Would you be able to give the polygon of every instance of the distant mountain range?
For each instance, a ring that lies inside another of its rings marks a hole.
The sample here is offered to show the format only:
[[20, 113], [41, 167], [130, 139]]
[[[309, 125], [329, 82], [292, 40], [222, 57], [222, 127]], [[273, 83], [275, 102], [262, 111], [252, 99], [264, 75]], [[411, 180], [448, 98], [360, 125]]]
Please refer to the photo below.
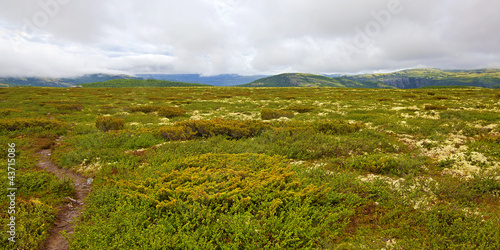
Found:
[[436, 69], [424, 68], [422, 69], [410, 69], [391, 73], [379, 74], [368, 74], [347, 76], [343, 76], [340, 78], [348, 79], [364, 83], [381, 83], [398, 88], [405, 89], [438, 86], [469, 86], [489, 88], [496, 88], [500, 87], [500, 69], [461, 70], [442, 70]]
[[98, 82], [82, 84], [80, 85], [84, 88], [121, 88], [142, 87], [204, 87], [211, 86], [211, 85], [192, 83], [188, 83], [167, 81], [152, 79], [116, 79], [103, 82]]
[[363, 82], [352, 80], [347, 78], [339, 77], [334, 78], [321, 75], [308, 74], [298, 73], [286, 73], [278, 75], [259, 79], [247, 84], [240, 85], [238, 86], [245, 87], [320, 87], [361, 88], [394, 88], [383, 83], [371, 82]]
[[148, 79], [152, 79], [172, 81], [182, 82], [193, 83], [207, 84], [215, 86], [232, 86], [244, 84], [248, 83], [267, 76], [261, 75], [243, 76], [235, 74], [226, 74], [211, 76], [204, 76], [197, 74], [138, 74], [137, 77]]
[[68, 78], [52, 78], [30, 77], [12, 77], [0, 78], [0, 83], [6, 84], [10, 86], [28, 86], [51, 87], [68, 87], [85, 83], [102, 82], [115, 79], [139, 79], [139, 78], [127, 75], [121, 75], [99, 74], [93, 74], [89, 75], [85, 75], [80, 77]]
[[[350, 75], [333, 74], [329, 75], [319, 75], [299, 73], [289, 73], [272, 76], [264, 76], [260, 75], [246, 76], [231, 74], [212, 76], [203, 76], [195, 74], [141, 74], [136, 76], [122, 75], [95, 74], [72, 78], [18, 78], [12, 77], [0, 78], [0, 87], [17, 86], [68, 87], [90, 83], [100, 83], [86, 86], [125, 86], [133, 87], [135, 82], [140, 86], [157, 84], [163, 86], [202, 86], [189, 84], [195, 83], [216, 86], [268, 87], [335, 87], [358, 88], [396, 88], [405, 89], [440, 86], [468, 86], [490, 88], [500, 88], [500, 69], [462, 70], [444, 70], [424, 68], [404, 70], [391, 73]], [[148, 79], [162, 80], [167, 82], [146, 83], [142, 81]], [[138, 81], [126, 81], [120, 85], [119, 81], [124, 79]], [[102, 84], [110, 80], [114, 80], [107, 84]]]

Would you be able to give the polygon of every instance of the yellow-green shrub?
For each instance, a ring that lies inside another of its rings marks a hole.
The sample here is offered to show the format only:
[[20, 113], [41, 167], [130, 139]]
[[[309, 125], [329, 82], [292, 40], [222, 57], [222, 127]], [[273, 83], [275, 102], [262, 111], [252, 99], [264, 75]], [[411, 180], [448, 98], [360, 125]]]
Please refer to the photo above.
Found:
[[387, 101], [393, 101], [393, 99], [391, 98], [379, 98], [376, 100], [380, 102]]
[[447, 110], [448, 108], [444, 106], [434, 105], [425, 105], [425, 110]]
[[[180, 162], [171, 164], [167, 163], [164, 167], [170, 169], [164, 173], [158, 172], [157, 177], [140, 180], [108, 180], [120, 188], [118, 204], [131, 204], [125, 200], [144, 205], [144, 212], [150, 219], [139, 222], [146, 228], [145, 235], [154, 234], [150, 229], [156, 224], [168, 225], [172, 230], [164, 231], [163, 238], [178, 238], [181, 242], [171, 241], [164, 246], [172, 247], [195, 248], [199, 247], [213, 249], [224, 246], [234, 249], [243, 249], [250, 245], [258, 249], [266, 247], [292, 249], [315, 248], [321, 245], [318, 240], [329, 242], [342, 232], [347, 223], [348, 216], [352, 215], [353, 211], [350, 207], [358, 198], [353, 196], [349, 202], [342, 200], [343, 196], [327, 185], [313, 184], [296, 175], [286, 163], [286, 159], [281, 156], [269, 156], [261, 154], [218, 154], [210, 153], [186, 158]], [[100, 206], [89, 208], [99, 213]], [[279, 232], [280, 237], [275, 237], [274, 232]], [[87, 223], [88, 228], [95, 223]], [[134, 233], [127, 228], [126, 233]], [[116, 235], [106, 235], [111, 239]]]
[[450, 99], [448, 97], [444, 96], [435, 96], [434, 99], [439, 100], [445, 100]]
[[214, 120], [196, 120], [184, 121], [176, 123], [176, 126], [181, 126], [189, 128], [196, 133], [196, 136], [202, 137], [206, 137], [216, 135], [226, 135], [232, 138], [236, 139], [254, 136], [256, 135], [269, 126], [259, 121], [240, 121], [232, 120], [216, 119]]
[[363, 126], [361, 122], [351, 123], [348, 122], [343, 120], [320, 120], [312, 123], [312, 127], [316, 130], [323, 133], [328, 134], [347, 134], [359, 131]]
[[18, 113], [22, 111], [18, 109], [8, 108], [4, 108], [6, 109], [0, 109], [0, 115], [5, 116], [7, 116], [11, 114], [12, 113]]
[[158, 109], [158, 115], [161, 116], [165, 117], [170, 118], [181, 116], [185, 114], [186, 112], [186, 110], [176, 107], [162, 107]]
[[96, 127], [101, 130], [101, 131], [106, 132], [110, 130], [120, 130], [124, 128], [125, 123], [124, 119], [120, 118], [110, 117], [100, 116], [96, 121]]
[[156, 129], [155, 132], [156, 135], [161, 137], [164, 139], [172, 141], [177, 140], [188, 140], [193, 138], [196, 134], [196, 133], [191, 130], [191, 128], [183, 126], [173, 126], [169, 127], [161, 127]]
[[405, 94], [407, 95], [402, 95], [403, 98], [417, 98], [417, 96], [412, 94]]
[[62, 123], [54, 119], [36, 118], [14, 118], [12, 119], [4, 119], [0, 120], [0, 130], [15, 131], [27, 128], [31, 128], [40, 127], [46, 130], [62, 127]]
[[313, 111], [316, 108], [312, 106], [303, 106], [293, 105], [289, 107], [288, 106], [287, 110], [295, 111], [299, 113], [305, 113]]
[[272, 109], [265, 109], [261, 110], [261, 119], [264, 120], [268, 120], [277, 119], [283, 117], [292, 118], [294, 117], [294, 113], [289, 111]]
[[129, 107], [129, 111], [132, 112], [138, 112], [149, 113], [157, 111], [162, 107], [156, 106], [146, 105], [144, 106], [137, 106]]
[[99, 109], [104, 110], [109, 110], [114, 108], [114, 106], [112, 105], [103, 105], [99, 106]]
[[79, 104], [54, 104], [53, 106], [57, 109], [63, 111], [67, 111], [74, 110], [81, 111], [83, 108], [83, 106]]

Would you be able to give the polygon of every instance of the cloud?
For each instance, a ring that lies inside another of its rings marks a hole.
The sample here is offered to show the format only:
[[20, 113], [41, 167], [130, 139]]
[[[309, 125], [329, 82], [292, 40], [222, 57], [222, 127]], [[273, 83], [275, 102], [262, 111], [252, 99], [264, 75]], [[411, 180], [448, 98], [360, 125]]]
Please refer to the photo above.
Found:
[[500, 35], [497, 31], [500, 18], [495, 12], [500, 6], [498, 1], [458, 1], [364, 0], [357, 1], [339, 0], [204, 0], [168, 1], [152, 0], [147, 2], [136, 0], [83, 1], [67, 0], [19, 0], [3, 2], [0, 14], [0, 75], [62, 76], [101, 72], [108, 73], [198, 73], [207, 75], [226, 73], [255, 74], [269, 74], [285, 72], [308, 72], [317, 73], [389, 70], [421, 66], [444, 68], [474, 68], [500, 65]]

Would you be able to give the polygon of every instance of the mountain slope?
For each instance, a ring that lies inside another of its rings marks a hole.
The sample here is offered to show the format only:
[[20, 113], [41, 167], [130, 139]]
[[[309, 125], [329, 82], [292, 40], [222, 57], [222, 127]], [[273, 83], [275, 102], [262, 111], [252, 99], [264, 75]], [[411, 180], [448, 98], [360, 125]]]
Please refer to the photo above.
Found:
[[344, 88], [348, 87], [355, 88], [391, 88], [383, 83], [369, 82], [359, 82], [354, 80], [343, 78], [333, 78], [320, 75], [297, 73], [286, 73], [278, 75], [259, 79], [247, 84], [240, 85], [238, 86], [245, 87], [335, 87]]
[[134, 87], [197, 87], [210, 86], [210, 85], [190, 83], [175, 82], [158, 80], [150, 79], [145, 80], [141, 79], [114, 79], [116, 80], [111, 80], [103, 82], [97, 82], [93, 83], [81, 84], [82, 87], [87, 88], [122, 88], [129, 87], [127, 88]]
[[120, 75], [98, 74], [92, 74], [90, 75], [85, 75], [80, 77], [68, 78], [53, 78], [31, 77], [12, 77], [0, 78], [0, 82], [7, 84], [11, 86], [28, 86], [51, 87], [68, 87], [81, 84], [87, 83], [108, 81], [114, 79], [138, 79], [138, 78], [126, 75]]
[[207, 84], [217, 86], [232, 86], [249, 83], [253, 81], [267, 76], [259, 75], [247, 76], [243, 76], [235, 74], [227, 74], [211, 76], [202, 76], [198, 74], [138, 74], [135, 76], [147, 79], [153, 79], [162, 80], [183, 82], [194, 83]]
[[467, 86], [484, 87], [489, 88], [494, 86], [500, 84], [500, 70], [496, 69], [466, 70], [444, 70], [424, 68], [425, 69], [416, 69], [404, 70], [392, 73], [376, 74], [370, 74], [351, 76], [344, 76], [341, 78], [362, 82], [375, 82], [384, 84], [399, 88], [405, 89], [414, 88], [434, 86]]

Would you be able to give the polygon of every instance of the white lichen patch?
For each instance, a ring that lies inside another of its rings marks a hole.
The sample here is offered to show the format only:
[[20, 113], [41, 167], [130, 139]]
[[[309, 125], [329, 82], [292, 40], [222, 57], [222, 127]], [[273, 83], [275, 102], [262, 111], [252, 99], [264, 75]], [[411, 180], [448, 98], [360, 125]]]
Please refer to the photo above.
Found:
[[201, 120], [205, 118], [199, 115], [194, 115], [190, 117], [190, 120]]
[[467, 151], [468, 147], [464, 145], [467, 140], [467, 137], [461, 135], [449, 134], [447, 140], [437, 147], [429, 149], [425, 148], [426, 143], [433, 143], [437, 144], [439, 142], [432, 141], [427, 139], [417, 142], [417, 146], [421, 147], [424, 154], [432, 158], [435, 158], [440, 161], [446, 160], [449, 157], [454, 154]]
[[227, 115], [225, 115], [221, 117], [225, 119], [238, 120], [254, 120], [259, 118], [260, 112], [255, 112], [255, 111], [253, 112], [248, 112], [251, 114], [245, 113], [236, 112], [225, 114]]
[[439, 162], [451, 164], [451, 167], [445, 168], [442, 172], [442, 174], [449, 174], [467, 180], [472, 178], [482, 171], [489, 172], [500, 168], [500, 164], [487, 158], [484, 154], [475, 151], [469, 152], [469, 148], [465, 143], [470, 139], [465, 136], [461, 135], [450, 134], [447, 140], [438, 146], [430, 148], [425, 146], [430, 144], [437, 145], [438, 142], [429, 140], [427, 139], [419, 141], [416, 145], [420, 147], [422, 151], [425, 155], [435, 159]]
[[290, 121], [291, 119], [287, 117], [281, 117], [275, 120], [279, 121]]
[[428, 112], [424, 112], [416, 111], [412, 114], [407, 113], [403, 113], [400, 115], [404, 118], [413, 118], [415, 119], [420, 118], [436, 120], [440, 119], [440, 117], [439, 112], [434, 111]]
[[402, 178], [394, 179], [386, 176], [371, 174], [363, 176], [359, 176], [357, 179], [363, 182], [370, 182], [381, 181], [385, 183], [389, 189], [393, 190], [400, 196], [402, 201], [406, 204], [410, 205], [416, 210], [424, 210], [428, 211], [432, 209], [433, 205], [437, 202], [437, 196], [435, 195], [435, 191], [439, 185], [434, 179], [425, 177], [418, 177], [412, 180], [406, 180]]
[[397, 244], [396, 239], [389, 239], [386, 241], [386, 245], [384, 249], [383, 247], [382, 250], [386, 250], [397, 249]]
[[173, 125], [172, 121], [171, 123], [170, 120], [171, 119], [164, 117], [166, 118], [159, 118], [160, 122], [160, 123], [157, 124], [160, 125], [167, 125], [165, 126], [169, 125]]
[[290, 164], [290, 165], [295, 166], [299, 166], [304, 164], [306, 162], [304, 161], [292, 161]]
[[81, 164], [76, 167], [76, 172], [85, 174], [99, 172], [102, 168], [103, 165], [102, 164], [99, 157], [97, 158], [96, 158], [94, 162], [88, 162], [88, 159], [84, 159]]

